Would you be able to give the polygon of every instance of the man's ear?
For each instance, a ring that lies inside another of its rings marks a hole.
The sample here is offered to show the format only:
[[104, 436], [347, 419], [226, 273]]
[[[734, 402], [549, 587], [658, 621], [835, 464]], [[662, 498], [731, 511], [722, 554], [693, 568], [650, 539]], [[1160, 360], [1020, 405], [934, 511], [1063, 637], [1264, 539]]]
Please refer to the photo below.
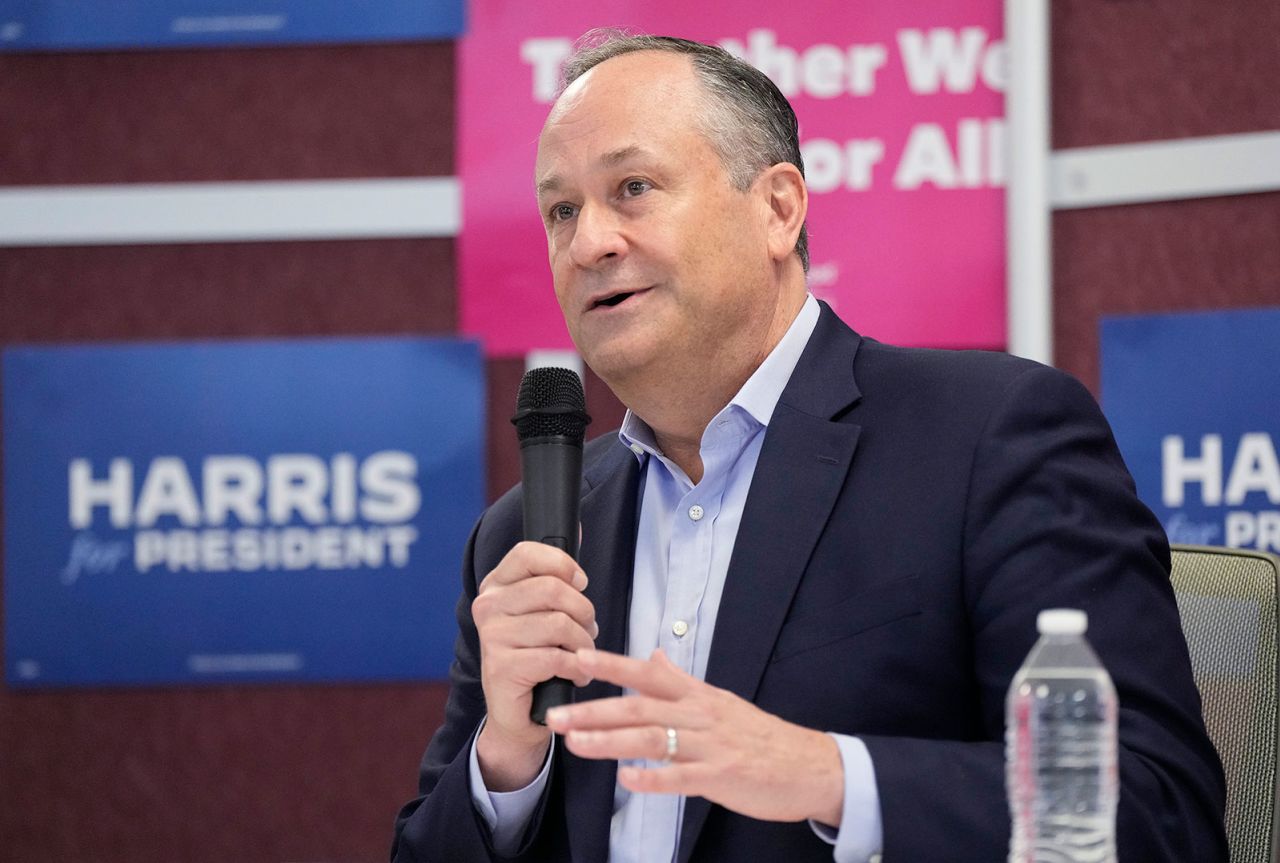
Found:
[[769, 250], [772, 259], [781, 262], [794, 252], [797, 240], [807, 214], [808, 195], [804, 179], [797, 167], [789, 163], [778, 163], [765, 170], [757, 180], [767, 198], [769, 207], [768, 224]]

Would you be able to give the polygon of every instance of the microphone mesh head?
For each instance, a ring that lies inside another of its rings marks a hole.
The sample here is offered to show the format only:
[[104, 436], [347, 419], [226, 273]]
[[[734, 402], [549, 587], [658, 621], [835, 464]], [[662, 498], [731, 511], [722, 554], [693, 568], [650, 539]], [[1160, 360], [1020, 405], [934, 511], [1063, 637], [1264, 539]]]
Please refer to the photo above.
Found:
[[552, 436], [567, 437], [581, 446], [586, 425], [591, 421], [585, 410], [585, 397], [581, 381], [576, 372], [560, 367], [539, 367], [526, 372], [520, 385], [515, 414], [512, 419], [521, 442], [534, 438]]

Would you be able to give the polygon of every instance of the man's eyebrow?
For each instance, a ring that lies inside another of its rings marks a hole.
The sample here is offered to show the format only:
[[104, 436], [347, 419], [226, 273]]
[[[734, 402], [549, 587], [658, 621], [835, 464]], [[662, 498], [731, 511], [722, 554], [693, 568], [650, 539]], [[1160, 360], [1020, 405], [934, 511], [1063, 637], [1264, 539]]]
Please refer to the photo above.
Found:
[[645, 154], [645, 151], [640, 145], [632, 144], [617, 149], [609, 152], [603, 155], [600, 160], [602, 164], [609, 166], [613, 166], [628, 159]]
[[[615, 166], [631, 158], [647, 155], [647, 151], [639, 145], [631, 144], [608, 152], [602, 155], [599, 160], [602, 165], [609, 167]], [[554, 192], [563, 185], [563, 179], [557, 174], [550, 174], [536, 183], [536, 193], [540, 197], [549, 192]]]
[[536, 195], [540, 198], [546, 193], [555, 191], [561, 187], [563, 182], [559, 175], [552, 174], [545, 177], [536, 184]]

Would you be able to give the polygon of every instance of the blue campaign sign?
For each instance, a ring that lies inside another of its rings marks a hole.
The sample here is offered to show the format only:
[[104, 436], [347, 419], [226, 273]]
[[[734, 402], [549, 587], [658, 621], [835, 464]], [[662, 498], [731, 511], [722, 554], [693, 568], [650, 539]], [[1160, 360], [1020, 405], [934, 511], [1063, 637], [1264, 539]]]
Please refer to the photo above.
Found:
[[1279, 308], [1113, 318], [1102, 321], [1102, 403], [1143, 500], [1157, 513], [1172, 542], [1251, 548], [1280, 552], [1280, 334]]
[[483, 504], [484, 372], [479, 345], [453, 339], [390, 338], [16, 348], [3, 352], [5, 666], [11, 686], [118, 685], [201, 682], [443, 679], [451, 662], [460, 552]]
[[104, 3], [81, 0], [9, 0], [0, 11], [0, 51], [121, 49], [313, 43], [394, 41], [455, 38], [464, 31], [464, 0], [273, 0], [113, 0]]

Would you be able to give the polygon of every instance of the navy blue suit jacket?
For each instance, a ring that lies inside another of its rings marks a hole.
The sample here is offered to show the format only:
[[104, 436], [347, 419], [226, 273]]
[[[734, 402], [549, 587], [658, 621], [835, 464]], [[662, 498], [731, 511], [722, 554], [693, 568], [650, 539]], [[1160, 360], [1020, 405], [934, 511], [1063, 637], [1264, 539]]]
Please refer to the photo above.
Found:
[[[1054, 370], [1002, 354], [901, 349], [859, 337], [824, 306], [819, 323], [769, 423], [730, 564], [705, 679], [787, 720], [820, 730], [859, 735], [871, 752], [881, 804], [885, 861], [1004, 861], [1010, 831], [1003, 770], [1003, 712], [1008, 684], [1036, 638], [1035, 613], [1046, 607], [1080, 607], [1089, 613], [1089, 639], [1114, 679], [1120, 700], [1119, 858], [1125, 862], [1226, 860], [1223, 771], [1205, 733], [1168, 575], [1169, 551], [1161, 527], [1139, 500], [1096, 402], [1075, 379]], [[476, 632], [468, 611], [478, 583], [521, 536], [521, 506], [518, 487], [486, 511], [467, 548], [447, 718], [423, 756], [420, 795], [400, 812], [392, 856], [397, 861], [497, 860], [469, 796], [469, 741], [485, 712]], [[584, 473], [582, 561], [600, 627], [599, 648], [623, 652], [637, 517], [639, 470], [635, 456], [609, 434], [587, 445]], [[607, 858], [616, 764], [581, 760], [556, 743], [551, 784], [525, 838], [521, 860], [603, 861]], [[693, 797], [685, 806], [679, 861], [830, 861], [832, 849], [805, 825], [755, 821]], [[579, 700], [612, 695], [616, 688], [597, 681], [575, 694]]]

